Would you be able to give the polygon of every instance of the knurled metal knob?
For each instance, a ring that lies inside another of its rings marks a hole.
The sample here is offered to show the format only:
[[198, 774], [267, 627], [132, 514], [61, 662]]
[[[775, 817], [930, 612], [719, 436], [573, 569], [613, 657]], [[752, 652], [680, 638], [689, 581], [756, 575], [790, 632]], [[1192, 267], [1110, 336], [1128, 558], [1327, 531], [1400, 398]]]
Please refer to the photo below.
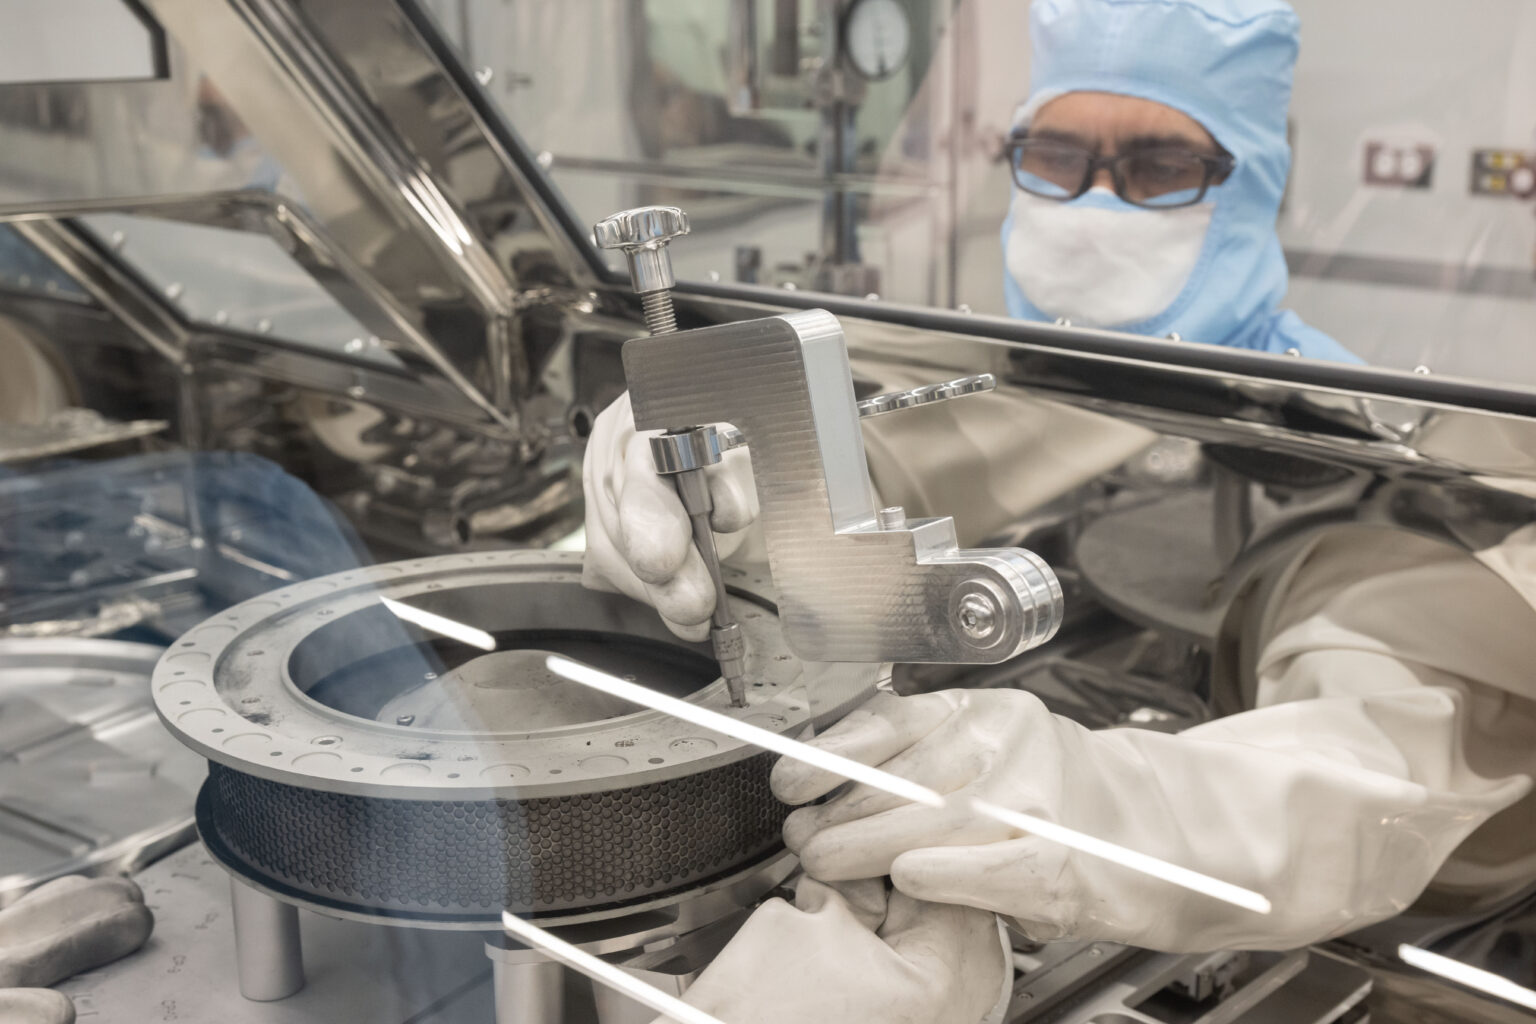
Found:
[[687, 234], [690, 230], [687, 214], [679, 208], [666, 206], [650, 206], [618, 212], [594, 225], [593, 235], [596, 245], [604, 249], [621, 249], [626, 253], [634, 289], [641, 294], [670, 289], [676, 283], [666, 248], [671, 239]]

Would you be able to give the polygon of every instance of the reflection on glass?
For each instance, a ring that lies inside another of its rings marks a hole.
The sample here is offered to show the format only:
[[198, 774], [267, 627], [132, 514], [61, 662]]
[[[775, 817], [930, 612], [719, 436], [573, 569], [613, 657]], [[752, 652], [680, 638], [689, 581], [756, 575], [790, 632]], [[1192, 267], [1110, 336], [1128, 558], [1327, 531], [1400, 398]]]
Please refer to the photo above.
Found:
[[[687, 207], [696, 227], [687, 245], [674, 246], [680, 277], [816, 289], [996, 314], [1121, 327], [1146, 335], [1337, 360], [1350, 353], [1373, 365], [1536, 384], [1525, 347], [1536, 328], [1536, 136], [1536, 91], [1513, 85], [1536, 61], [1534, 15], [1524, 5], [1503, 4], [1473, 25], [1444, 5], [1371, 0], [1363, 6], [1295, 0], [1304, 33], [1286, 120], [1275, 122], [1268, 150], [1241, 152], [1225, 110], [1200, 120], [1238, 160], [1237, 177], [1214, 198], [1246, 189], [1242, 175], [1257, 169], [1274, 188], [1246, 217], [1258, 232], [1275, 232], [1241, 272], [1223, 248], [1223, 272], [1195, 268], [1211, 229], [1196, 223], [1190, 244], [1156, 231], [1135, 235], [1142, 262], [1171, 261], [1167, 279], [1140, 283], [1131, 257], [1070, 288], [1110, 287], [1121, 302], [1072, 301], [1035, 280], [1036, 302], [1009, 300], [1018, 274], [999, 238], [1017, 197], [1002, 148], [1032, 90], [1030, 5], [994, 0], [902, 4], [911, 46], [886, 57], [871, 40], [899, 38], [870, 3], [869, 25], [819, 21], [815, 5], [747, 4], [647, 0], [633, 16], [621, 4], [591, 5], [559, 22], [536, 5], [441, 1], [432, 5], [469, 64], [495, 71], [490, 90], [585, 222], [637, 204], [664, 203]], [[1235, 35], [1218, 40], [1233, 68], [1263, 70], [1263, 40]], [[1156, 316], [1178, 301], [1239, 310], [1243, 322]], [[1031, 234], [1078, 235], [1073, 217], [1030, 223]], [[1293, 311], [1306, 329], [1287, 321], [1261, 332], [1252, 321]], [[1059, 37], [1052, 44], [1069, 57], [1081, 39]], [[1266, 111], [1285, 107], [1284, 91], [1262, 98]], [[1059, 267], [1069, 254], [1053, 251], [1041, 264]], [[1380, 24], [1404, 25], [1384, 42]], [[1140, 303], [1122, 301], [1140, 286]]]
[[273, 240], [264, 234], [131, 215], [103, 214], [80, 218], [86, 226], [194, 322], [275, 337], [355, 359], [386, 365], [399, 365], [399, 361]]
[[1536, 992], [1500, 976], [1414, 946], [1403, 944], [1398, 947], [1398, 955], [1405, 963], [1532, 1010], [1536, 1010]]
[[29, 243], [22, 239], [10, 225], [0, 224], [0, 287], [88, 302], [88, 296], [78, 283]]

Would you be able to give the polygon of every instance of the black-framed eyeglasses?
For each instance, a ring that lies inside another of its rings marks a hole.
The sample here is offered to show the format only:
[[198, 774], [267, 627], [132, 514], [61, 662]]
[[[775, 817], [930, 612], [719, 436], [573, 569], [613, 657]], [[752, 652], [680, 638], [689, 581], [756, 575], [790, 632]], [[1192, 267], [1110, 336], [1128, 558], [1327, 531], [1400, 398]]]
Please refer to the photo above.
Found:
[[1153, 147], [1114, 156], [1102, 156], [1067, 142], [1026, 136], [1011, 139], [1006, 149], [1015, 183], [1029, 194], [1066, 202], [1087, 193], [1099, 169], [1109, 170], [1117, 196], [1129, 203], [1151, 209], [1169, 209], [1200, 203], [1211, 185], [1224, 180], [1236, 164], [1229, 154], [1204, 154], [1180, 147]]

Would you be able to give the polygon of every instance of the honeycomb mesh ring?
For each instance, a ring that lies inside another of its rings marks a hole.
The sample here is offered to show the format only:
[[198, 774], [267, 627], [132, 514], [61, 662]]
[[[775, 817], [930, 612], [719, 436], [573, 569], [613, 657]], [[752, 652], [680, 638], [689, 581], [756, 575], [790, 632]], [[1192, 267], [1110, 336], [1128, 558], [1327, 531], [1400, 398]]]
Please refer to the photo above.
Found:
[[220, 842], [254, 869], [294, 889], [326, 899], [384, 910], [440, 914], [534, 913], [588, 909], [666, 893], [724, 874], [776, 848], [788, 809], [772, 796], [767, 782], [773, 756], [762, 754], [718, 768], [663, 782], [610, 791], [532, 800], [416, 801], [340, 794], [269, 781], [210, 762], [206, 787], [208, 822]]

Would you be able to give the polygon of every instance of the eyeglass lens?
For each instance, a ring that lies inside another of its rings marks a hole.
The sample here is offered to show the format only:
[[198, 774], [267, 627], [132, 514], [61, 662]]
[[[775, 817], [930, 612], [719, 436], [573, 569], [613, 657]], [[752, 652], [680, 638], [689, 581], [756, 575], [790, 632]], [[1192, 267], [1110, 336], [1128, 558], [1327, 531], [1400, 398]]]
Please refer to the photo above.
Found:
[[[1191, 151], [1169, 148], [1161, 148], [1126, 154], [1108, 161], [1117, 193], [1126, 201], [1150, 207], [1179, 206], [1198, 201], [1208, 184], [1213, 169], [1201, 156]], [[1091, 183], [1087, 181], [1092, 166], [1097, 162], [1093, 154], [1079, 147], [1047, 140], [1025, 140], [1014, 143], [1014, 176], [1022, 189], [1048, 198], [1069, 199], [1082, 194]]]

